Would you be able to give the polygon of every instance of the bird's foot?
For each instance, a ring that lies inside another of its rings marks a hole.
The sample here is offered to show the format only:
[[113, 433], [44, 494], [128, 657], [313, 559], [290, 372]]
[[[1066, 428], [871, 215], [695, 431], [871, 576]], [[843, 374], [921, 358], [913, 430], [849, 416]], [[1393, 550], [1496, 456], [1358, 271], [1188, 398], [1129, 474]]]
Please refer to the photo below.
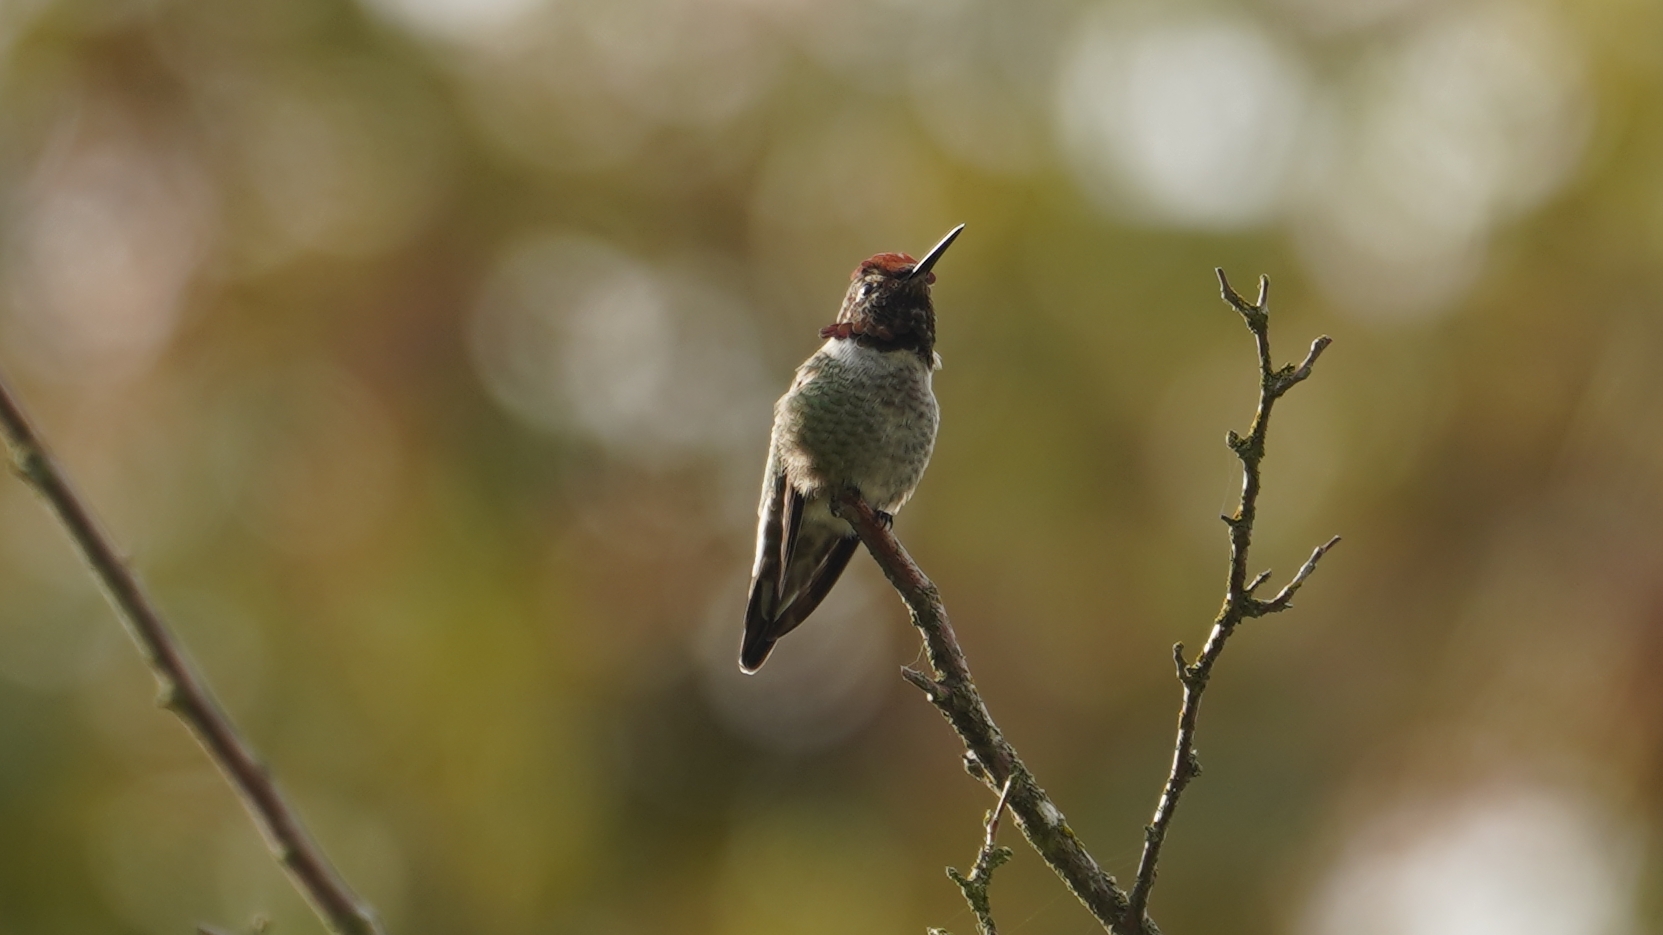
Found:
[[[844, 515], [845, 498], [852, 497], [865, 503], [864, 497], [857, 488], [850, 487], [845, 489], [842, 495], [830, 498], [828, 505], [832, 514], [840, 518], [850, 519]], [[894, 518], [892, 514], [879, 510], [871, 509], [877, 520], [886, 530], [893, 530]]]

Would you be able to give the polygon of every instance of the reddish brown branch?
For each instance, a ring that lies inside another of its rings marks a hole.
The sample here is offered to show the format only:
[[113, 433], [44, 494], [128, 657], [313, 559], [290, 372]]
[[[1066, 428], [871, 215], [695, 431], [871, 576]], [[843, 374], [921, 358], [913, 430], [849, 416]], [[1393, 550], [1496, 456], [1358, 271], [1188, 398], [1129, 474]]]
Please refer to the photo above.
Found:
[[17, 474], [41, 496], [63, 524], [126, 627], [159, 684], [158, 703], [180, 717], [240, 797], [278, 861], [327, 927], [344, 935], [380, 935], [382, 929], [374, 911], [347, 886], [286, 801], [258, 754], [233, 725], [124, 561], [54, 461], [4, 381], [0, 379], [0, 428]]

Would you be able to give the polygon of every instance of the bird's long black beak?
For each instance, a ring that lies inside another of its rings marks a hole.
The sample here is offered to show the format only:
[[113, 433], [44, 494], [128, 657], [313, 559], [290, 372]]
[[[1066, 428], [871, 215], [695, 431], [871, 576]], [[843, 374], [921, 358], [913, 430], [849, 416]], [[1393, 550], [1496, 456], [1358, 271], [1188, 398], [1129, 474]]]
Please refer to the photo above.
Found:
[[904, 279], [908, 280], [927, 275], [933, 266], [961, 232], [965, 228], [965, 224], [960, 224], [945, 235], [914, 268]]

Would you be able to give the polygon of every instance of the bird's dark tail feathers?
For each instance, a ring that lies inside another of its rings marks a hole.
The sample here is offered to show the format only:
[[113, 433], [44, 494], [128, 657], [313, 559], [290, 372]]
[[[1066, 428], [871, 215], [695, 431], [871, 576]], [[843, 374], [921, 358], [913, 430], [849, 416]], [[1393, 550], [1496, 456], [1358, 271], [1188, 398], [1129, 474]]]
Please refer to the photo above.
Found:
[[[775, 591], [775, 582], [760, 574], [752, 585], [739, 661], [741, 670], [751, 675], [763, 664], [776, 641], [801, 624], [822, 602], [847, 566], [859, 543], [858, 537], [850, 535], [834, 539], [814, 567], [806, 582], [782, 609], [778, 605], [786, 598]], [[800, 560], [812, 560], [812, 556], [799, 554]]]

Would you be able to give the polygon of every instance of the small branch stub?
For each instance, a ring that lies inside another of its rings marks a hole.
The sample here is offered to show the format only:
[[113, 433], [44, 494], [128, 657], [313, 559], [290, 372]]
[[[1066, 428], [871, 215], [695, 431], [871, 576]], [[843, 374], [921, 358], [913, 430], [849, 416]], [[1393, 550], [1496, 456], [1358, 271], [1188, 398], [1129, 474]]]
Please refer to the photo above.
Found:
[[970, 874], [966, 876], [950, 866], [945, 872], [960, 889], [976, 918], [979, 935], [997, 935], [997, 929], [991, 913], [988, 891], [992, 872], [1009, 860], [1013, 854], [1009, 848], [998, 846], [996, 840], [1000, 817], [1006, 808], [1014, 777], [1007, 779], [995, 806], [984, 822], [984, 839]]
[[[1291, 580], [1271, 599], [1267, 601], [1250, 600], [1245, 615], [1255, 617], [1282, 611], [1291, 606], [1291, 599], [1312, 573], [1316, 570], [1317, 564], [1325, 554], [1341, 541], [1341, 537], [1336, 535], [1327, 542], [1315, 549], [1310, 557]], [[1268, 571], [1259, 576], [1248, 590], [1249, 596], [1254, 588], [1270, 575]]]

